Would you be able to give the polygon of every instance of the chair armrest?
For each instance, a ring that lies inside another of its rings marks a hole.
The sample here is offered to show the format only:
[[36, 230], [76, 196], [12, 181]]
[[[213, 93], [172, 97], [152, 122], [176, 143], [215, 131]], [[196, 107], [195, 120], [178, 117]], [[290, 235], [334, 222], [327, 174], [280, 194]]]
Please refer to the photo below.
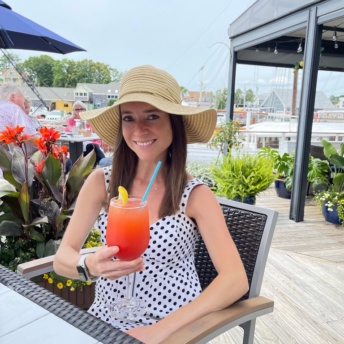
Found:
[[[33, 277], [37, 276], [53, 271], [53, 263], [55, 255], [51, 255], [43, 258], [38, 259], [23, 263], [18, 265], [17, 268], [16, 272], [26, 278], [29, 279]], [[83, 254], [93, 253], [97, 251], [100, 247], [91, 247], [93, 248], [89, 248], [81, 249], [80, 253]]]
[[161, 344], [169, 344], [182, 343], [186, 344], [201, 343], [206, 343], [210, 340], [216, 337], [222, 333], [232, 328], [262, 315], [267, 314], [273, 311], [274, 302], [271, 300], [261, 296], [260, 296], [238, 302], [222, 310], [210, 313], [193, 322], [188, 324], [172, 334], [169, 338], [165, 339]]

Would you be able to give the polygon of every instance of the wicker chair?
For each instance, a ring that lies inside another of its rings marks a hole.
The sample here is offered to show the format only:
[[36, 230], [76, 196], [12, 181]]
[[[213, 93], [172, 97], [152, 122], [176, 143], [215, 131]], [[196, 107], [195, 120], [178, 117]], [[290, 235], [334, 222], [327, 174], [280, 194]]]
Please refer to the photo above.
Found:
[[[187, 343], [205, 343], [230, 329], [239, 325], [244, 329], [243, 343], [253, 343], [256, 318], [269, 313], [273, 311], [274, 302], [260, 295], [260, 291], [267, 259], [278, 214], [276, 211], [224, 199], [218, 198], [228, 227], [239, 252], [245, 267], [249, 282], [249, 291], [236, 303], [223, 310], [211, 313], [180, 329], [163, 342], [164, 344]], [[216, 271], [209, 256], [201, 236], [196, 246], [195, 259], [196, 266], [203, 289], [207, 287], [217, 275]], [[52, 270], [52, 256], [19, 265], [17, 272], [28, 278], [47, 272]], [[41, 260], [42, 264], [36, 265]]]

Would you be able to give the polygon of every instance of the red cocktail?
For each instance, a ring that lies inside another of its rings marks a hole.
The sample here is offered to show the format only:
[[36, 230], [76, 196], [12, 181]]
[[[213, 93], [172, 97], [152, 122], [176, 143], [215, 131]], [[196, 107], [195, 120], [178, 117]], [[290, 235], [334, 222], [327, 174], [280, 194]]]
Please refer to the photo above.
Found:
[[124, 204], [122, 200], [116, 197], [111, 200], [108, 215], [108, 222], [106, 236], [107, 246], [118, 246], [120, 251], [116, 254], [116, 258], [123, 260], [132, 260], [138, 258], [146, 249], [148, 245], [150, 236], [148, 211], [147, 202], [142, 202], [141, 198], [133, 197], [128, 197], [128, 202]]
[[[115, 257], [122, 260], [132, 260], [138, 258], [146, 249], [148, 245], [150, 236], [148, 207], [146, 201], [142, 202], [142, 199], [137, 197], [129, 197], [126, 203], [122, 198], [116, 197], [110, 200], [108, 216], [108, 222], [106, 236], [107, 246], [119, 246], [119, 251]], [[117, 299], [114, 303], [108, 305], [109, 310], [111, 315], [119, 319], [124, 319], [135, 320], [146, 313], [146, 301], [133, 296], [134, 292], [135, 284], [130, 288], [130, 281], [129, 274], [126, 278], [126, 286], [127, 296], [121, 299]]]

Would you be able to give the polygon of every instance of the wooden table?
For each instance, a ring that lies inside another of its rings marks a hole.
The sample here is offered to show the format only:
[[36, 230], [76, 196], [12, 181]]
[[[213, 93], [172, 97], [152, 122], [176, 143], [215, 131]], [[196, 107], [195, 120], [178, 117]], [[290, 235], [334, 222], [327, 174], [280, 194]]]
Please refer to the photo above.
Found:
[[66, 133], [68, 134], [61, 134], [60, 138], [57, 140], [63, 143], [63, 142], [67, 142], [69, 145], [69, 150], [70, 158], [73, 164], [83, 153], [83, 143], [87, 141], [99, 140], [100, 139], [98, 135], [94, 133], [92, 133], [92, 135], [87, 137], [82, 135], [78, 135], [70, 133]]
[[100, 343], [107, 344], [140, 343], [139, 341], [73, 305], [61, 299], [47, 290], [11, 271], [0, 265], [0, 344], [7, 344], [19, 343], [32, 344], [42, 343], [49, 344], [73, 343], [92, 344]]

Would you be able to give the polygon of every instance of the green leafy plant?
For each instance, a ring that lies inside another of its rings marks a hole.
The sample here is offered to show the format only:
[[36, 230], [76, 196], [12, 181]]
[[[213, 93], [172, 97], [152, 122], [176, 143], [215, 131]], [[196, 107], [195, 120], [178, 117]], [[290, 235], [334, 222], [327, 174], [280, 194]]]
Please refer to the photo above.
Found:
[[284, 181], [286, 188], [290, 191], [292, 188], [293, 169], [294, 161], [294, 153], [288, 153], [280, 154], [278, 150], [267, 147], [262, 147], [258, 152], [258, 156], [267, 158], [273, 161], [273, 170], [275, 175], [275, 179], [285, 180]]
[[[243, 141], [239, 137], [240, 123], [237, 121], [230, 120], [222, 125], [216, 128], [214, 133], [208, 145], [211, 147], [215, 147], [219, 152], [219, 154], [222, 153], [227, 154], [231, 148], [239, 148]], [[227, 150], [225, 149], [227, 146]]]
[[207, 163], [195, 161], [191, 161], [187, 163], [187, 170], [192, 176], [201, 180], [205, 183], [210, 187], [214, 187], [215, 183], [213, 179], [213, 176], [211, 171], [212, 167], [212, 163]]
[[228, 155], [223, 157], [221, 161], [216, 163], [212, 170], [215, 182], [217, 187], [216, 194], [223, 196], [229, 199], [238, 199], [242, 201], [247, 197], [255, 196], [269, 187], [275, 179], [273, 172], [273, 163], [271, 159], [255, 155], [251, 155], [247, 153], [243, 153], [236, 156]]
[[329, 182], [330, 168], [328, 160], [324, 160], [310, 156], [309, 160], [307, 178], [308, 182], [311, 183], [314, 192], [316, 192], [319, 188], [326, 189], [328, 186]]
[[[29, 157], [27, 144], [30, 136], [22, 134], [24, 127], [15, 128], [8, 127], [0, 133], [0, 141], [2, 145], [0, 149], [0, 167], [3, 172], [3, 177], [8, 183], [0, 187], [0, 263], [14, 270], [20, 263], [50, 255], [55, 254], [58, 245], [58, 241], [62, 236], [72, 214], [79, 191], [86, 178], [92, 170], [95, 160], [95, 154], [92, 152], [85, 157], [81, 156], [74, 164], [66, 176], [65, 171], [67, 150], [65, 146], [59, 147], [56, 142], [60, 134], [53, 129], [44, 127], [40, 129], [41, 137], [35, 142], [39, 150], [34, 156]], [[6, 149], [7, 144], [15, 145], [13, 152]]]
[[322, 143], [324, 150], [324, 154], [330, 163], [331, 169], [331, 178], [328, 184], [328, 189], [320, 191], [315, 194], [314, 199], [320, 207], [324, 203], [329, 211], [333, 211], [335, 207], [337, 207], [338, 215], [341, 222], [344, 227], [344, 143], [341, 144], [339, 149], [337, 150], [332, 143], [324, 139], [323, 138]]
[[[273, 163], [273, 169], [275, 174], [275, 178], [280, 180], [284, 180], [286, 187], [290, 192], [292, 188], [294, 169], [294, 162], [295, 158], [294, 153], [286, 153], [280, 154], [278, 150], [267, 147], [259, 149], [258, 154], [259, 156], [268, 158], [272, 159]], [[321, 186], [326, 186], [328, 183], [329, 166], [328, 161], [317, 158], [310, 156], [309, 158], [307, 178], [308, 182], [312, 185], [313, 189], [317, 189]]]
[[324, 139], [323, 138], [322, 143], [324, 150], [324, 154], [329, 161], [332, 166], [332, 180], [333, 190], [340, 193], [344, 191], [344, 143], [341, 144], [339, 149], [337, 150], [332, 143]]

